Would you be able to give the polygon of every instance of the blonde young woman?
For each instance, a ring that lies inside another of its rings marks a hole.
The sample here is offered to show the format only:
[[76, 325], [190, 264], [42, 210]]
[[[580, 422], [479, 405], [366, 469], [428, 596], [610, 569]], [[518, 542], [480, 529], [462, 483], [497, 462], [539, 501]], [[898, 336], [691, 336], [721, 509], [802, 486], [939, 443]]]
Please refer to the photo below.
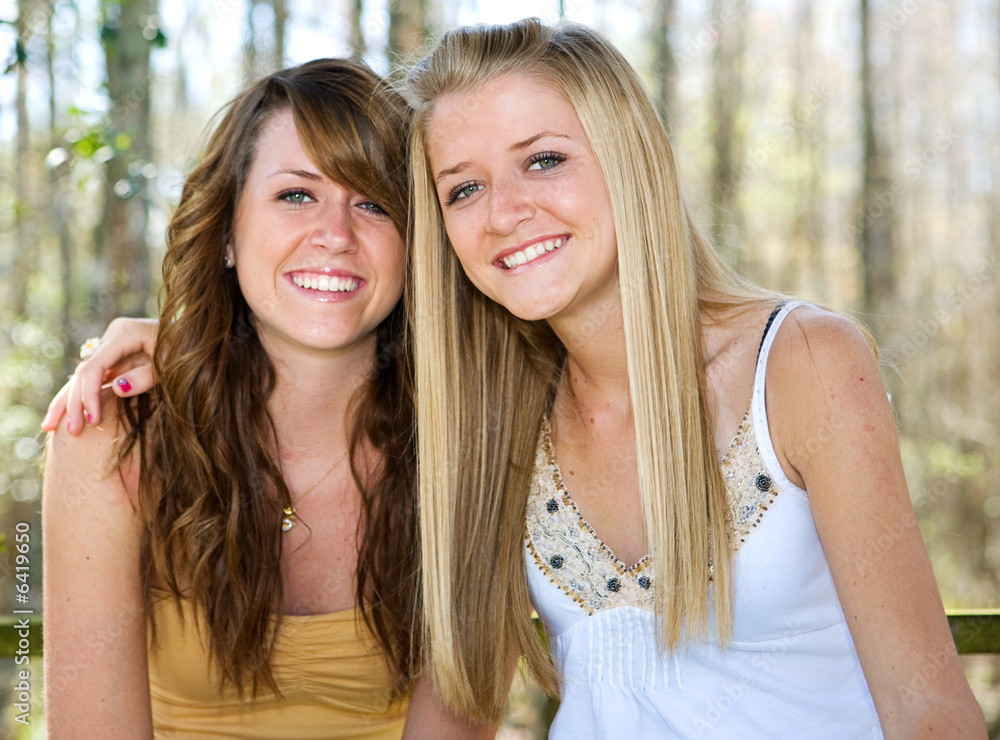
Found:
[[416, 676], [422, 653], [418, 594], [412, 413], [405, 311], [400, 303], [405, 275], [406, 163], [399, 132], [408, 122], [407, 104], [364, 64], [343, 60], [319, 60], [266, 77], [236, 98], [224, 112], [184, 190], [168, 231], [162, 311], [154, 355], [159, 388], [141, 403], [118, 406], [113, 395], [87, 397], [87, 429], [74, 418], [50, 439], [44, 490], [46, 714], [50, 738], [84, 739], [174, 737], [293, 738], [400, 738], [405, 721], [409, 737], [488, 737], [494, 730], [458, 719], [436, 701], [429, 682]]
[[[494, 721], [503, 713], [513, 656], [523, 655], [543, 685], [562, 692], [552, 738], [708, 738], [985, 737], [982, 716], [961, 671], [903, 481], [893, 422], [869, 343], [851, 322], [807, 305], [787, 303], [732, 276], [686, 217], [669, 143], [636, 74], [614, 48], [588, 28], [523, 22], [511, 26], [457, 29], [409, 77], [416, 114], [412, 137], [415, 323], [424, 601], [435, 680], [444, 699], [467, 715]], [[68, 392], [70, 425], [81, 425], [80, 408], [117, 356], [143, 344], [143, 325], [117, 325], [102, 361]], [[533, 603], [545, 624], [555, 666], [539, 646], [529, 615]], [[890, 535], [893, 544], [872, 558], [870, 544]], [[148, 385], [148, 371], [139, 367], [126, 375]]]
[[450, 32], [407, 79], [415, 111], [412, 138], [416, 367], [424, 597], [434, 674], [443, 697], [474, 717], [496, 717], [501, 710], [510, 655], [525, 654], [544, 684], [553, 679], [531, 631], [529, 600], [540, 613], [548, 635], [562, 699], [551, 738], [985, 738], [984, 720], [961, 670], [906, 489], [892, 415], [869, 342], [853, 323], [824, 310], [779, 298], [737, 280], [691, 223], [682, 201], [670, 145], [645, 90], [621, 54], [591, 29], [525, 21], [508, 26], [463, 28]]

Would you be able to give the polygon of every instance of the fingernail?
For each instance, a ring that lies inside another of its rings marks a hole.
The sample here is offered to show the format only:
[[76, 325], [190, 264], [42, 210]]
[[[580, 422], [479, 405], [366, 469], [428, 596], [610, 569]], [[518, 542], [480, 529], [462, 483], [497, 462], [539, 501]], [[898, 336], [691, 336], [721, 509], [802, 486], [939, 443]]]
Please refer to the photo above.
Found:
[[90, 412], [87, 412], [86, 414], [86, 418], [88, 423], [92, 423], [92, 416]]
[[122, 378], [117, 379], [116, 384], [126, 393], [131, 391], [131, 386], [129, 382], [126, 378], [122, 377]]
[[67, 431], [71, 431], [71, 421], [69, 420], [67, 420], [67, 424], [66, 425]]

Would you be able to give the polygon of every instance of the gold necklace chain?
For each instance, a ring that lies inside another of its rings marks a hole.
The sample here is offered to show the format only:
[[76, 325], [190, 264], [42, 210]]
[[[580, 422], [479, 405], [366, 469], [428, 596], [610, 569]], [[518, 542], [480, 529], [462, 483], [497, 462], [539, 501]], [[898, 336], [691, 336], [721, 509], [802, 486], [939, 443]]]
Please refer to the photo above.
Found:
[[347, 455], [348, 451], [346, 448], [343, 453], [323, 475], [311, 486], [294, 501], [289, 503], [288, 507], [283, 507], [282, 513], [281, 528], [282, 532], [286, 532], [295, 526], [295, 523], [298, 518], [293, 505], [298, 504], [324, 481], [339, 465]]

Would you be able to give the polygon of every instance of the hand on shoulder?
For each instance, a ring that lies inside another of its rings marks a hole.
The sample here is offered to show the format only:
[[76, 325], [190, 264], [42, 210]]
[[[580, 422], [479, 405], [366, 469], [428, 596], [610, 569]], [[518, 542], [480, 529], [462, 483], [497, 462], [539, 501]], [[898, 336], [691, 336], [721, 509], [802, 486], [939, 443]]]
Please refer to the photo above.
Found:
[[126, 434], [118, 398], [109, 388], [100, 393], [102, 423], [97, 426], [87, 426], [78, 431], [69, 429], [64, 423], [49, 434], [45, 464], [46, 472], [46, 494], [54, 503], [71, 499], [91, 498], [96, 493], [118, 499], [125, 499], [134, 504], [138, 474], [137, 455], [131, 455], [117, 472], [114, 467], [116, 444]]

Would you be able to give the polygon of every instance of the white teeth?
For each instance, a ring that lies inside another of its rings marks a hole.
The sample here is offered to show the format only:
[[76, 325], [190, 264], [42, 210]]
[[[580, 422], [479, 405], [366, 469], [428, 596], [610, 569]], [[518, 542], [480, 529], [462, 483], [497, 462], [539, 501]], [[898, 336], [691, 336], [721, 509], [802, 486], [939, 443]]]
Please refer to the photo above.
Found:
[[322, 275], [311, 277], [296, 275], [292, 277], [292, 282], [296, 285], [303, 288], [315, 290], [322, 292], [351, 292], [357, 289], [360, 283], [358, 280], [351, 278]]
[[508, 269], [525, 264], [547, 253], [559, 248], [565, 243], [563, 238], [552, 240], [547, 240], [528, 247], [523, 250], [504, 257], [502, 261]]

